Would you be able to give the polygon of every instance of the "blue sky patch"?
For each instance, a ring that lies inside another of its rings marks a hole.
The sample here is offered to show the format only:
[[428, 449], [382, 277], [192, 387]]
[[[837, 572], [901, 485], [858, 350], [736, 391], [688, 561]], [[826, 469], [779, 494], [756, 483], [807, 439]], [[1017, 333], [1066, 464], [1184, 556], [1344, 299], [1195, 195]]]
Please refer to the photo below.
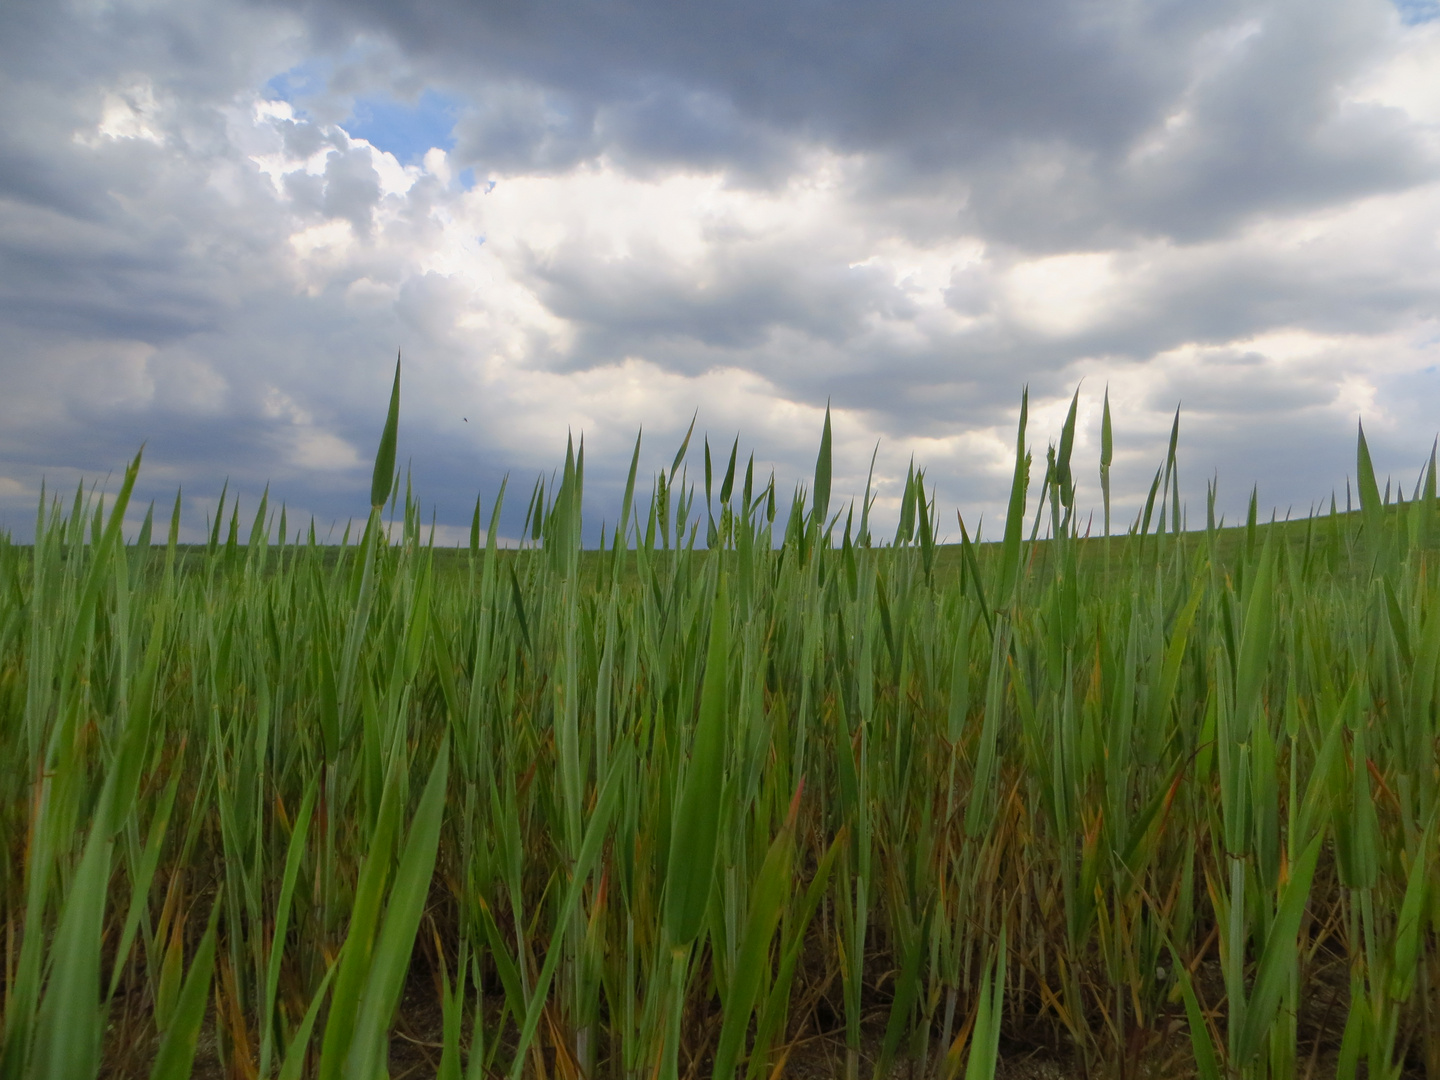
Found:
[[1407, 25], [1416, 25], [1433, 21], [1440, 18], [1440, 0], [1394, 0], [1395, 5], [1400, 13], [1402, 21]]
[[412, 105], [386, 96], [357, 99], [351, 115], [342, 126], [353, 136], [365, 139], [378, 148], [392, 154], [403, 164], [417, 164], [429, 149], [436, 147], [449, 151], [456, 145], [453, 134], [459, 102], [428, 88]]
[[331, 65], [322, 59], [310, 59], [269, 79], [265, 84], [265, 89], [271, 97], [296, 105], [299, 99], [323, 92], [328, 81]]

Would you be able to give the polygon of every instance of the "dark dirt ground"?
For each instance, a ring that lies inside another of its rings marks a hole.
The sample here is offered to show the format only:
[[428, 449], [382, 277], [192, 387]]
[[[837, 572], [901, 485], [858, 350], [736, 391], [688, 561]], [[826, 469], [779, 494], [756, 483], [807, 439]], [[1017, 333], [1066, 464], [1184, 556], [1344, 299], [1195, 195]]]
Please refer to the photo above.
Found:
[[[1103, 1061], [1088, 1075], [1048, 1020], [1035, 1018], [1026, 1028], [1008, 1025], [1001, 1038], [999, 1080], [1155, 1080], [1195, 1076], [1184, 1012], [1178, 1007], [1147, 1031], [1134, 1033], [1124, 1060]], [[1300, 1018], [1300, 1077], [1319, 1079], [1333, 1077], [1341, 1027], [1348, 1008], [1348, 974], [1337, 964], [1312, 971]], [[412, 973], [391, 1044], [390, 1071], [391, 1080], [417, 1080], [434, 1076], [440, 1060], [442, 1017], [432, 975], [419, 971]], [[828, 1080], [844, 1076], [845, 1052], [843, 1031], [829, 1006], [817, 1002], [807, 1016], [797, 1018], [791, 1040], [769, 1080]], [[153, 1036], [134, 1038], [112, 1028], [104, 1075], [118, 1079], [147, 1076], [155, 1049]], [[202, 1033], [193, 1075], [200, 1080], [251, 1080], [255, 1068], [222, 1063], [213, 1019]], [[878, 1002], [866, 1026], [860, 1065], [861, 1078], [873, 1077], [885, 1020], [884, 1002]], [[927, 1080], [940, 1075], [941, 1046], [937, 1037], [930, 1047], [928, 1075], [917, 1060], [899, 1060], [889, 1071], [887, 1080]], [[1196, 988], [1203, 1000], [1219, 1000], [1222, 991], [1218, 964], [1211, 960], [1195, 972]], [[708, 1074], [708, 1061], [680, 1063], [687, 1080], [703, 1080]], [[1408, 1079], [1426, 1076], [1416, 1048], [1403, 1075]], [[498, 1019], [500, 1001], [487, 999], [486, 1010]], [[564, 1069], [551, 1071], [552, 1080], [565, 1080]], [[607, 1076], [603, 1062], [598, 1073]]]

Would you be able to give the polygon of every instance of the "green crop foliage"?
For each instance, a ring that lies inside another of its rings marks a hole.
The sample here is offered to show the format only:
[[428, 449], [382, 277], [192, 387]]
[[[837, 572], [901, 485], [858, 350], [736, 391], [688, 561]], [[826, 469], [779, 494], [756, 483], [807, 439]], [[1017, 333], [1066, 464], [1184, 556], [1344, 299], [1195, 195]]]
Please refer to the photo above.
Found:
[[[130, 1076], [336, 1077], [779, 1077], [801, 1062], [848, 1076], [992, 1077], [1015, 1047], [1050, 1055], [1065, 1076], [1440, 1076], [1440, 560], [1434, 451], [1412, 487], [1380, 482], [1358, 433], [1359, 508], [1287, 522], [1216, 522], [1212, 487], [1204, 530], [1185, 532], [1178, 477], [1179, 420], [1134, 524], [1111, 523], [1112, 421], [1103, 404], [1098, 489], [1075, 459], [1078, 395], [1044, 457], [1028, 441], [1023, 397], [1006, 519], [988, 544], [960, 522], [961, 544], [942, 545], [933, 474], [911, 463], [893, 541], [871, 535], [872, 486], [857, 505], [832, 505], [832, 431], [827, 411], [811, 486], [785, 495], [733, 446], [723, 461], [703, 435], [703, 493], [688, 472], [694, 425], [646, 497], [637, 438], [619, 519], [582, 551], [585, 444], [571, 445], [555, 481], [534, 485], [519, 548], [503, 548], [496, 532], [507, 490], [477, 500], [464, 548], [435, 549], [415, 495], [394, 473], [401, 422], [398, 364], [361, 532], [327, 548], [268, 501], [245, 510], [225, 491], [203, 546], [179, 545], [180, 497], [162, 545], [150, 509], [131, 544], [124, 533], [139, 457], [114, 496], [41, 497], [33, 546], [0, 538], [0, 834], [6, 844], [0, 1078]], [[1093, 540], [1083, 504], [1097, 494], [1104, 510]]]

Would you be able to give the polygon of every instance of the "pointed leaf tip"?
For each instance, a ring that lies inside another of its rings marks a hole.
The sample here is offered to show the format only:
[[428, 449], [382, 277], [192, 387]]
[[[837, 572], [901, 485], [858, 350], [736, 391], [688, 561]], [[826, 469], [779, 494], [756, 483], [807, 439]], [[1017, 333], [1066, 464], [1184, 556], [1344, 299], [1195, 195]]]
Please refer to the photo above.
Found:
[[377, 452], [372, 478], [371, 501], [372, 509], [380, 509], [389, 496], [394, 476], [398, 427], [398, 416], [400, 396], [400, 356], [397, 351], [397, 360], [388, 413], [385, 425]]
[[832, 474], [832, 433], [830, 407], [828, 400], [820, 448], [817, 457], [813, 487], [813, 508], [814, 518], [819, 528], [824, 529], [827, 520], [831, 492]]

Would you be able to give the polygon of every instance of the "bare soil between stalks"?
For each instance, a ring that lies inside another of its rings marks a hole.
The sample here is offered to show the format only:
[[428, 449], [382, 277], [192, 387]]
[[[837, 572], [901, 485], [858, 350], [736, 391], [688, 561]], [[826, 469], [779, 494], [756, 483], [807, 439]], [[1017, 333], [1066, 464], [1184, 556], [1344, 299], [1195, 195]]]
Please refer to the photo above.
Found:
[[[1150, 1029], [1131, 1032], [1127, 1059], [1107, 1062], [1088, 1073], [1056, 1036], [1053, 1017], [1028, 1017], [1024, 1026], [1011, 1026], [1002, 1034], [997, 1080], [1183, 1080], [1196, 1075], [1183, 1014], [1177, 1009]], [[390, 1042], [389, 1073], [391, 1080], [419, 1080], [437, 1075], [442, 1049], [442, 1014], [433, 973], [419, 963], [411, 973]], [[1301, 1006], [1299, 1079], [1326, 1080], [1335, 1076], [1341, 1029], [1348, 1010], [1348, 976], [1339, 960], [1317, 966], [1307, 981], [1309, 992]], [[768, 1080], [837, 1080], [845, 1076], [846, 1049], [843, 1029], [829, 1003], [821, 999], [796, 1026], [789, 1042], [779, 1048]], [[116, 1080], [147, 1076], [158, 1042], [152, 1035], [134, 1041], [112, 1027], [104, 1078]], [[255, 1074], [253, 1064], [225, 1060], [212, 1014], [201, 1033], [192, 1077], [198, 1080], [251, 1080]], [[893, 1064], [883, 1080], [928, 1080], [945, 1076], [939, 1065], [946, 1049], [934, 1037], [924, 1061], [904, 1057]], [[883, 1036], [885, 1010], [878, 1000], [863, 1032], [859, 1074], [862, 1080], [873, 1078]], [[1223, 1000], [1223, 981], [1218, 962], [1211, 959], [1195, 972], [1196, 989], [1204, 999]], [[709, 1061], [681, 1061], [683, 1080], [707, 1080]], [[555, 1062], [553, 1051], [546, 1050], [547, 1080], [579, 1080]], [[501, 1018], [501, 996], [487, 996], [484, 1006], [492, 1033]], [[1425, 1077], [1424, 1065], [1414, 1056], [1401, 1075], [1407, 1080]], [[611, 1076], [603, 1061], [596, 1077]], [[504, 1073], [490, 1072], [486, 1080], [500, 1080]], [[1368, 1074], [1362, 1062], [1357, 1075], [1363, 1079]], [[504, 1034], [513, 1040], [513, 1028]]]

